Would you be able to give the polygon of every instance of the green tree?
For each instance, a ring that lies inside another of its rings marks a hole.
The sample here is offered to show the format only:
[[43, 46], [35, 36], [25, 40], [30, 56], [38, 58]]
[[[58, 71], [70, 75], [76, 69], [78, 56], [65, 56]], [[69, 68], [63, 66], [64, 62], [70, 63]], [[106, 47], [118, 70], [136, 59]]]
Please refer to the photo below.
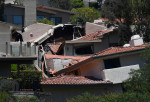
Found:
[[80, 8], [84, 7], [84, 5], [83, 1], [79, 0], [72, 0], [72, 8]]
[[[102, 8], [102, 13], [103, 17], [107, 18], [112, 22], [119, 25], [119, 33], [122, 39], [122, 43], [128, 43], [130, 39], [130, 37], [134, 34], [140, 34], [143, 38], [144, 36], [144, 39], [147, 43], [150, 39], [149, 37], [150, 31], [150, 13], [149, 11], [150, 9], [148, 5], [150, 5], [150, 1], [148, 0], [105, 0], [105, 2]], [[132, 29], [131, 27], [132, 25]], [[124, 32], [125, 31], [127, 32]]]
[[127, 89], [127, 91], [138, 92], [142, 93], [143, 92], [150, 92], [150, 85], [149, 87], [150, 83], [150, 47], [147, 47], [146, 49], [142, 54], [143, 59], [145, 63], [142, 69], [134, 71], [133, 71], [129, 74], [131, 74], [131, 76], [124, 84], [125, 89]]
[[51, 21], [46, 18], [42, 19], [44, 20], [38, 20], [35, 22], [40, 23], [52, 25], [55, 25], [53, 21]]
[[82, 25], [85, 25], [86, 22], [93, 22], [93, 21], [101, 16], [99, 12], [96, 10], [92, 8], [87, 7], [81, 8], [74, 9], [71, 11], [77, 13], [71, 17], [71, 23], [76, 24], [78, 23]]
[[51, 7], [53, 7], [67, 10], [71, 10], [72, 9], [71, 0], [49, 0], [49, 3]]

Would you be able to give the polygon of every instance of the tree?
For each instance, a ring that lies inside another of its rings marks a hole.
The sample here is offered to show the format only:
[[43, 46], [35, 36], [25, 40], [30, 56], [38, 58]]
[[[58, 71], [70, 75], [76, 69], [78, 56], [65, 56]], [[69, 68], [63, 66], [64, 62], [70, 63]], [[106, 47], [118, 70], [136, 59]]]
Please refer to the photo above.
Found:
[[138, 70], [135, 70], [130, 73], [130, 77], [131, 76], [126, 82], [125, 80], [124, 86], [126, 90], [127, 88], [127, 91], [134, 92], [138, 92], [142, 93], [149, 92], [150, 94], [150, 85], [149, 87], [150, 83], [150, 49], [149, 45], [143, 53], [142, 52], [142, 57], [145, 63], [142, 69]]
[[0, 21], [4, 21], [3, 15], [4, 13], [4, 4], [5, 0], [0, 0]]
[[38, 20], [35, 22], [40, 23], [52, 25], [55, 25], [53, 21], [49, 21], [47, 18], [42, 19], [44, 20]]
[[78, 23], [82, 25], [85, 25], [86, 22], [93, 22], [93, 21], [101, 16], [99, 12], [92, 8], [86, 7], [82, 8], [80, 8], [74, 9], [71, 11], [77, 13], [71, 17], [71, 23], [76, 24]]
[[[105, 2], [103, 6], [102, 7], [102, 13], [103, 17], [108, 18], [111, 22], [116, 23], [119, 25], [119, 33], [122, 39], [123, 43], [128, 43], [130, 37], [134, 34], [138, 34], [142, 36], [147, 43], [150, 39], [149, 37], [150, 31], [150, 15], [149, 11], [150, 9], [148, 5], [150, 5], [150, 1], [148, 0], [105, 0]], [[129, 33], [124, 33], [124, 29], [127, 32]], [[126, 38], [128, 39], [123, 39]]]
[[72, 0], [72, 8], [80, 8], [84, 7], [84, 5], [83, 1], [79, 0]]
[[71, 4], [71, 0], [49, 0], [49, 3], [51, 7], [53, 7], [67, 10], [71, 10], [72, 9]]

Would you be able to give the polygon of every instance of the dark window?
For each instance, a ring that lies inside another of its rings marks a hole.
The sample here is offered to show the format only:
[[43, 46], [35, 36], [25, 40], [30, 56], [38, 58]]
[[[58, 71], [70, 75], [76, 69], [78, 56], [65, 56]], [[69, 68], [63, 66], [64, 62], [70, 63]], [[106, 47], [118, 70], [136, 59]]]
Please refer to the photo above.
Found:
[[13, 24], [20, 25], [22, 26], [23, 24], [23, 20], [22, 16], [13, 16]]
[[104, 60], [105, 68], [105, 69], [109, 69], [114, 68], [121, 67], [119, 58], [114, 58], [116, 59], [112, 59]]
[[91, 45], [87, 46], [83, 46], [77, 47], [75, 49], [75, 54], [78, 55], [92, 54], [94, 53], [93, 48], [93, 46]]
[[37, 16], [37, 20], [42, 20], [46, 17], [43, 16]]
[[53, 21], [56, 25], [62, 23], [62, 18], [60, 17], [50, 17], [50, 21]]

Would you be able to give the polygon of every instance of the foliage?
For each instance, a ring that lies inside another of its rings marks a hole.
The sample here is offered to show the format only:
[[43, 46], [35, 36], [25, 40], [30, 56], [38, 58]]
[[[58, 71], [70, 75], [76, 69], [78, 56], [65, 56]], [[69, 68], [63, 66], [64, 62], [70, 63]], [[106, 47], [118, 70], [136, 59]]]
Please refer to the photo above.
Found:
[[0, 91], [0, 102], [8, 102], [9, 100], [9, 94], [8, 93], [4, 91]]
[[[148, 0], [105, 0], [104, 5], [102, 7], [102, 13], [103, 17], [107, 18], [112, 22], [119, 25], [119, 34], [120, 34], [123, 41], [125, 43], [129, 41], [131, 36], [134, 34], [138, 34], [142, 36], [147, 43], [150, 39], [150, 13], [149, 11], [150, 9], [148, 5], [150, 5], [150, 1]], [[126, 30], [126, 33], [124, 33], [124, 30]], [[128, 39], [124, 39], [124, 37], [126, 38]], [[131, 27], [132, 25], [132, 29]]]
[[46, 18], [42, 19], [44, 20], [38, 20], [35, 22], [40, 23], [52, 25], [55, 25], [53, 21], [51, 21]]
[[77, 14], [75, 16], [74, 14], [71, 18], [71, 23], [75, 24], [79, 23], [79, 24], [83, 25], [87, 22], [93, 22], [93, 21], [101, 16], [99, 12], [96, 10], [92, 8], [86, 7], [82, 8], [79, 8], [71, 10]]
[[33, 64], [21, 64], [20, 67], [21, 70], [35, 70], [35, 68]]
[[15, 98], [15, 102], [42, 102], [35, 96], [19, 96]]
[[94, 7], [92, 8], [98, 9], [99, 7], [97, 2], [89, 2], [89, 7]]
[[76, 8], [74, 9], [79, 8], [85, 7], [84, 6], [84, 5], [83, 1], [79, 0], [72, 0], [72, 8]]
[[40, 82], [42, 77], [42, 73], [38, 71], [24, 70], [22, 71], [20, 71], [20, 75], [18, 80], [18, 75], [16, 71], [12, 71], [11, 74], [11, 75], [13, 79], [17, 79], [20, 83], [22, 85], [20, 85], [23, 90], [24, 88], [27, 89], [33, 89], [35, 84], [36, 84], [38, 88], [40, 86]]
[[71, 0], [49, 0], [49, 3], [51, 7], [53, 7], [67, 10], [71, 10], [72, 9], [71, 5], [72, 7], [71, 2]]

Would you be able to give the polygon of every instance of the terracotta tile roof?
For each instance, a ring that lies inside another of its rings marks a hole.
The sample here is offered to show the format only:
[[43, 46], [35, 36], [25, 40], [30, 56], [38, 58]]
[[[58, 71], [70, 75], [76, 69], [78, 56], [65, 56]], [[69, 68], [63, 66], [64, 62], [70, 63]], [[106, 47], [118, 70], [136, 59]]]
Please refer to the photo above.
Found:
[[90, 79], [92, 78], [87, 78], [83, 76], [60, 76], [56, 77], [53, 77], [49, 78], [44, 81], [41, 82], [41, 84], [52, 85], [59, 85], [57, 84], [62, 85], [85, 85], [88, 84], [86, 85], [93, 84], [112, 84], [112, 82], [108, 81], [96, 80]]
[[54, 44], [56, 45], [52, 44], [48, 45], [52, 50], [53, 52], [57, 53], [57, 50], [58, 52], [60, 45], [61, 47], [61, 43], [57, 44]]
[[143, 49], [148, 45], [150, 45], [150, 43], [147, 43], [142, 45], [131, 47], [111, 47], [96, 54], [96, 56], [100, 56], [107, 55], [120, 53], [125, 52], [137, 50]]
[[90, 34], [87, 35], [82, 37], [82, 38], [77, 39], [80, 40], [99, 40], [101, 36], [108, 33], [114, 31], [112, 30], [108, 29], [106, 30], [102, 30], [102, 31]]

